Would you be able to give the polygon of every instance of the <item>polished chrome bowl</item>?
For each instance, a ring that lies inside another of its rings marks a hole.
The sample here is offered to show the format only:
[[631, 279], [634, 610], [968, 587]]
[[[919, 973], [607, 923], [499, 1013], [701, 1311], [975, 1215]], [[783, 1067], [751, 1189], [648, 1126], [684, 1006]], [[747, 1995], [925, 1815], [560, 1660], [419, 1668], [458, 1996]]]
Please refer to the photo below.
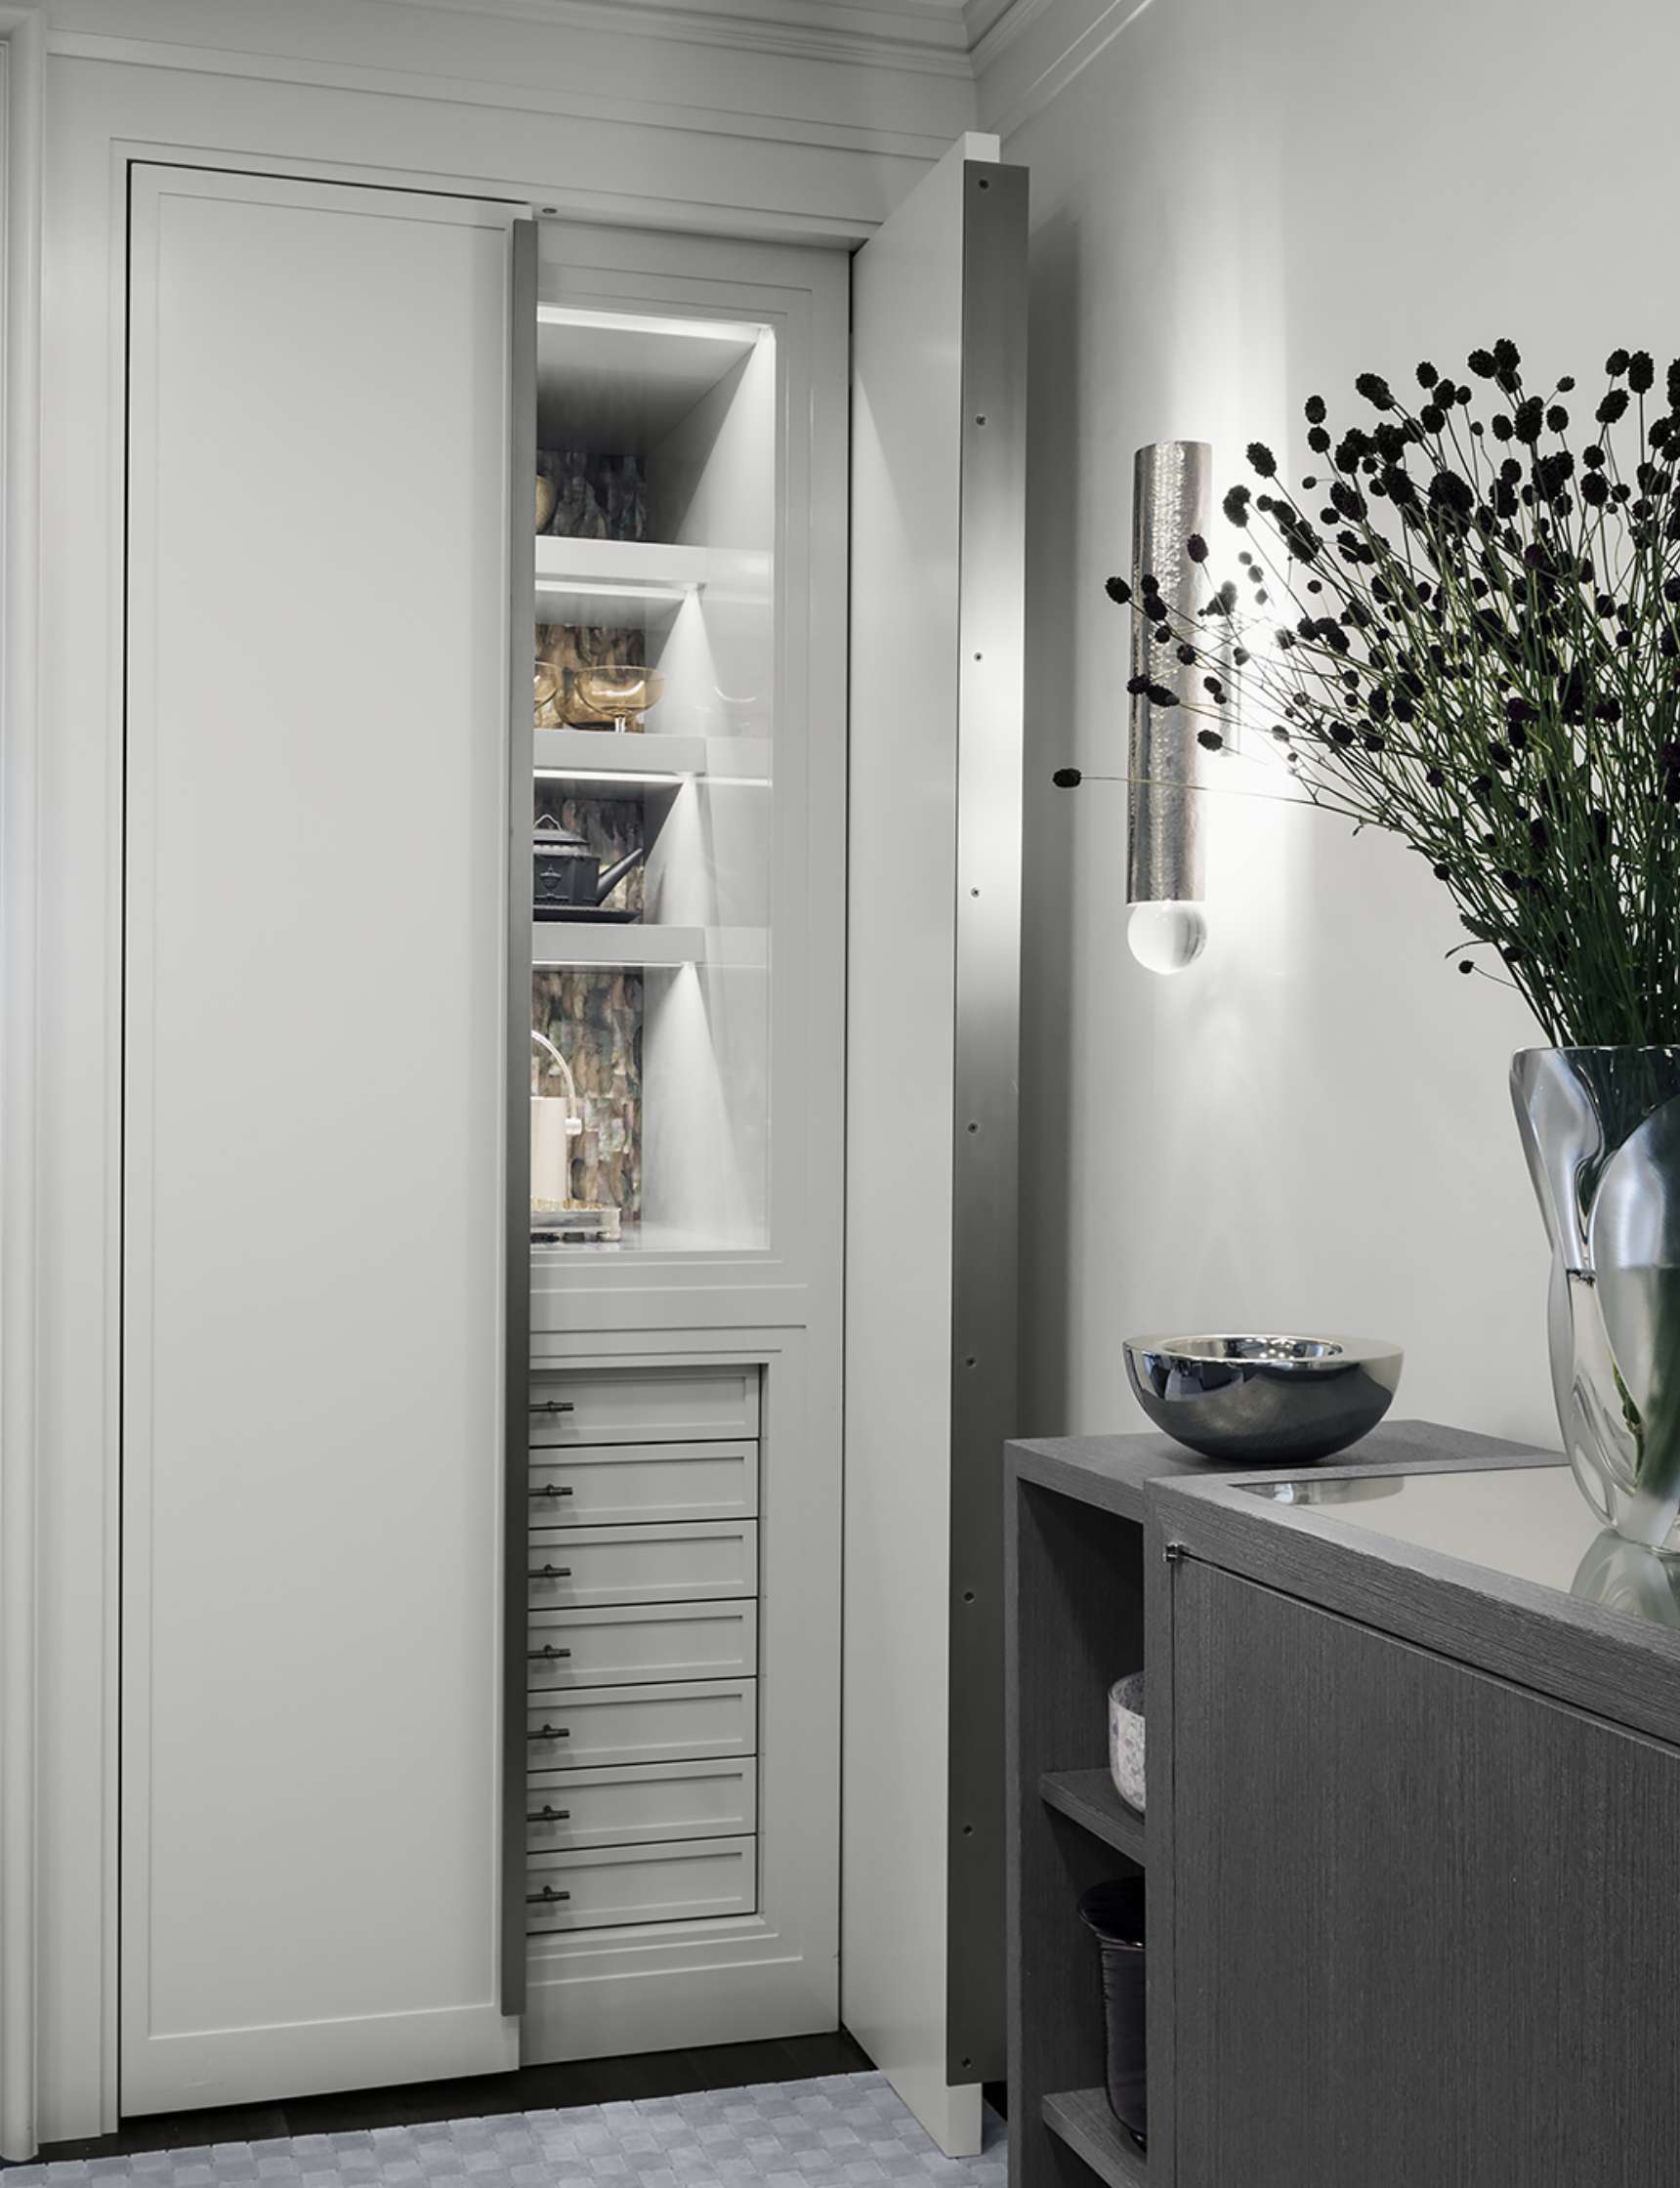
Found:
[[1404, 1356], [1402, 1348], [1384, 1342], [1347, 1337], [1209, 1334], [1134, 1337], [1124, 1347], [1132, 1387], [1149, 1417], [1171, 1438], [1203, 1456], [1241, 1464], [1307, 1462], [1330, 1456], [1365, 1436], [1385, 1415], [1397, 1386]]

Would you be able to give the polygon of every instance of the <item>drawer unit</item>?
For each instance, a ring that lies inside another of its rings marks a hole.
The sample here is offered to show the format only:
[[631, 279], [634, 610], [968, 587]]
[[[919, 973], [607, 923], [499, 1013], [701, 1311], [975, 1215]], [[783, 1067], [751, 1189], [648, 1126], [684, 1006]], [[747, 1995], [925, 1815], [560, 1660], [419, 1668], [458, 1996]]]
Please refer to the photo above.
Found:
[[751, 1596], [757, 1593], [757, 1522], [745, 1521], [660, 1527], [534, 1529], [529, 1541], [528, 1601], [532, 1609], [566, 1608]]
[[533, 1614], [527, 1628], [527, 1686], [533, 1693], [572, 1687], [751, 1677], [756, 1674], [757, 1603], [752, 1599], [678, 1605], [641, 1605]]
[[533, 1449], [529, 1463], [531, 1525], [609, 1525], [741, 1520], [757, 1516], [758, 1447], [744, 1440], [734, 1443], [690, 1443], [594, 1447], [573, 1450]]
[[742, 1679], [571, 1689], [531, 1700], [527, 1711], [527, 1766], [531, 1773], [588, 1765], [602, 1766], [744, 1756], [756, 1751], [756, 1681]]
[[532, 1858], [527, 1871], [527, 1926], [531, 1934], [751, 1914], [756, 1905], [756, 1840], [744, 1836], [670, 1844], [583, 1850]]
[[568, 1370], [533, 1375], [530, 1388], [531, 1448], [757, 1439], [759, 1431], [759, 1370], [755, 1366]]
[[527, 1844], [532, 1853], [748, 1834], [756, 1828], [757, 1764], [749, 1758], [546, 1774], [529, 1788], [526, 1805]]

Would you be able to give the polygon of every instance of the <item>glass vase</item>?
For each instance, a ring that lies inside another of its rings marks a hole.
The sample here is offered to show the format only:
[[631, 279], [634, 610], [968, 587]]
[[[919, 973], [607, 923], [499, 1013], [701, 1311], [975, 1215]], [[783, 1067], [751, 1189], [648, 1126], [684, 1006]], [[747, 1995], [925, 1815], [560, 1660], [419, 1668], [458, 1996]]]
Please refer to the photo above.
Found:
[[1625, 1539], [1680, 1556], [1680, 1047], [1540, 1048], [1519, 1053], [1512, 1064], [1512, 1092], [1523, 1143], [1552, 1248], [1548, 1335], [1553, 1391], [1566, 1453], [1592, 1510]]

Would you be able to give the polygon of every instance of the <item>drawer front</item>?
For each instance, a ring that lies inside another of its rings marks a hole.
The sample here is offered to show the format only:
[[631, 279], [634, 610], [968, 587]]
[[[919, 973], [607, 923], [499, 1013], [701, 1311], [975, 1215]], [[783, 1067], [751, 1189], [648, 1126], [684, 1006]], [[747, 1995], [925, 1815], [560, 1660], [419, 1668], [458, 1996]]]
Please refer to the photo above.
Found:
[[749, 1914], [756, 1907], [756, 1840], [744, 1836], [674, 1845], [598, 1849], [532, 1858], [527, 1870], [526, 1925], [531, 1934]]
[[543, 1529], [532, 1531], [529, 1546], [527, 1602], [533, 1610], [660, 1602], [681, 1602], [752, 1595], [757, 1592], [757, 1522], [746, 1521], [671, 1527]]
[[555, 1773], [528, 1788], [526, 1802], [527, 1845], [532, 1853], [748, 1834], [756, 1830], [756, 1762], [745, 1759]]
[[757, 1605], [752, 1599], [690, 1605], [644, 1605], [573, 1612], [537, 1613], [527, 1627], [527, 1686], [532, 1693], [583, 1686], [751, 1677], [756, 1673]]
[[566, 1370], [532, 1376], [530, 1388], [531, 1447], [757, 1439], [759, 1431], [759, 1371], [757, 1368], [698, 1368]]
[[749, 1679], [568, 1690], [531, 1702], [527, 1709], [527, 1768], [533, 1773], [586, 1766], [651, 1763], [744, 1756], [756, 1750], [756, 1682]]
[[531, 1525], [612, 1525], [741, 1520], [757, 1516], [758, 1446], [742, 1440], [735, 1444], [675, 1444], [533, 1451], [529, 1465]]

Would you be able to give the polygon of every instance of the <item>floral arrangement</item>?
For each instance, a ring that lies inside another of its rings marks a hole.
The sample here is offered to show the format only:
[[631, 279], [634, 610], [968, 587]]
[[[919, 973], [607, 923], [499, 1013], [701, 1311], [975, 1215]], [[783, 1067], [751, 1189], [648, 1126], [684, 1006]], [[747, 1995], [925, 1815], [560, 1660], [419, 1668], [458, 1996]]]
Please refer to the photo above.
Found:
[[[1107, 586], [1148, 625], [1148, 668], [1128, 687], [1159, 707], [1186, 706], [1203, 747], [1220, 750], [1239, 717], [1271, 742], [1300, 800], [1398, 835], [1427, 860], [1454, 902], [1466, 938], [1448, 954], [1520, 989], [1551, 1043], [1570, 1045], [1680, 1043], [1680, 359], [1668, 366], [1661, 400], [1650, 354], [1613, 351], [1588, 431], [1573, 433], [1572, 377], [1531, 394], [1515, 344], [1504, 339], [1466, 359], [1477, 388], [1420, 362], [1412, 401], [1372, 372], [1354, 383], [1372, 418], [1335, 432], [1320, 396], [1304, 404], [1313, 466], [1291, 491], [1268, 446], [1246, 450], [1259, 487], [1233, 486], [1223, 513], [1245, 538], [1237, 569], [1189, 611], [1170, 604], [1155, 572]], [[1192, 535], [1184, 552], [1206, 572], [1208, 544]]]

